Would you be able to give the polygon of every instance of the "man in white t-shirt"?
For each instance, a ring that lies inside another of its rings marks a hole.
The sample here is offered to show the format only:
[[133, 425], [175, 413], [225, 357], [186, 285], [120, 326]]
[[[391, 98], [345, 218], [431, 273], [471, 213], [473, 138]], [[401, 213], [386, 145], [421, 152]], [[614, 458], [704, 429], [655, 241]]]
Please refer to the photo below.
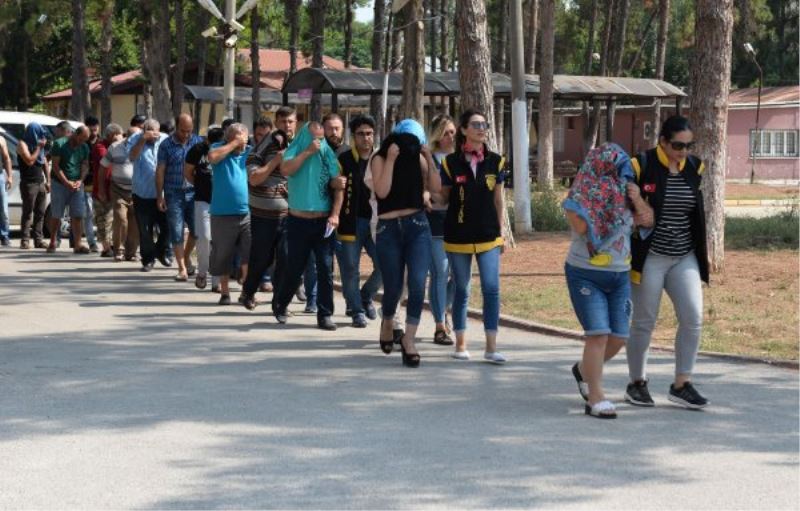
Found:
[[[139, 244], [139, 234], [133, 206], [132, 191], [133, 163], [130, 161], [125, 139], [112, 143], [100, 164], [105, 167], [111, 166], [111, 177], [110, 192], [113, 211], [112, 234], [112, 243], [115, 255], [115, 261], [134, 261]], [[138, 127], [131, 127], [127, 133], [128, 137], [140, 131]]]

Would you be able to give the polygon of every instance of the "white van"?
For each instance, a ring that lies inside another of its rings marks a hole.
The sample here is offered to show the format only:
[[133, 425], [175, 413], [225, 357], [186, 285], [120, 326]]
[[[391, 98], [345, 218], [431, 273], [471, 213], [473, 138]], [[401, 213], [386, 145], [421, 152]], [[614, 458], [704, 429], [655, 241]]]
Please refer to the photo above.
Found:
[[[22, 139], [26, 126], [32, 122], [37, 122], [53, 134], [56, 125], [63, 121], [61, 119], [43, 114], [27, 112], [7, 111], [0, 111], [0, 127], [18, 139]], [[67, 121], [75, 128], [82, 124], [81, 123], [73, 121]]]

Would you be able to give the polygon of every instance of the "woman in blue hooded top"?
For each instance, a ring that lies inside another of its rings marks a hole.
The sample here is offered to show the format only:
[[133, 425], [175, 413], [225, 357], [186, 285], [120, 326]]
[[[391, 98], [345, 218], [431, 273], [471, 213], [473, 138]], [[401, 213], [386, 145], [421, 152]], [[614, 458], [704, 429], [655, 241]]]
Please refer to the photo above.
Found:
[[20, 249], [30, 249], [31, 227], [33, 231], [34, 244], [36, 248], [47, 248], [43, 238], [43, 226], [47, 204], [47, 195], [50, 185], [48, 164], [45, 147], [48, 140], [48, 132], [38, 123], [32, 122], [26, 128], [23, 138], [19, 142], [17, 149], [20, 171], [20, 192], [22, 199], [21, 238]]
[[401, 343], [402, 361], [406, 367], [419, 367], [420, 356], [415, 346], [415, 336], [420, 319], [425, 291], [425, 283], [431, 257], [431, 233], [424, 209], [430, 202], [430, 193], [439, 193], [441, 186], [440, 177], [432, 160], [432, 155], [426, 144], [426, 138], [423, 127], [414, 119], [406, 119], [397, 124], [393, 131], [383, 142], [371, 161], [372, 187], [377, 199], [378, 224], [376, 230], [376, 243], [378, 263], [383, 276], [384, 292], [382, 303], [382, 320], [379, 340], [382, 351], [389, 355], [393, 348], [393, 320], [403, 289], [404, 275], [407, 269], [408, 298], [406, 312], [406, 329]]

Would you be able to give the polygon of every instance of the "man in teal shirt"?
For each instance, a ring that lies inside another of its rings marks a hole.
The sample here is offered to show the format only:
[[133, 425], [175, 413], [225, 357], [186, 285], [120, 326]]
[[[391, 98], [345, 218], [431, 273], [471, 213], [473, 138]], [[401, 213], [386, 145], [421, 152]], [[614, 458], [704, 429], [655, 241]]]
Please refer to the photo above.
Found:
[[79, 126], [70, 136], [61, 138], [55, 141], [51, 152], [52, 160], [52, 172], [50, 234], [51, 238], [46, 252], [56, 252], [56, 239], [65, 209], [69, 205], [74, 252], [82, 254], [90, 253], [89, 247], [82, 244], [83, 228], [83, 218], [85, 214], [85, 204], [83, 183], [89, 171], [89, 147], [86, 143], [89, 137], [89, 130], [84, 126]]
[[287, 221], [287, 249], [288, 253], [286, 273], [273, 297], [272, 308], [277, 320], [281, 323], [287, 322], [287, 308], [297, 288], [311, 253], [315, 254], [317, 277], [317, 317], [318, 327], [325, 330], [335, 330], [337, 325], [331, 320], [334, 311], [332, 269], [334, 241], [333, 233], [339, 222], [339, 213], [343, 200], [343, 187], [338, 177], [340, 173], [337, 157], [325, 140], [322, 126], [316, 122], [310, 122], [303, 127], [283, 154], [280, 171], [288, 177], [288, 195], [289, 215]]

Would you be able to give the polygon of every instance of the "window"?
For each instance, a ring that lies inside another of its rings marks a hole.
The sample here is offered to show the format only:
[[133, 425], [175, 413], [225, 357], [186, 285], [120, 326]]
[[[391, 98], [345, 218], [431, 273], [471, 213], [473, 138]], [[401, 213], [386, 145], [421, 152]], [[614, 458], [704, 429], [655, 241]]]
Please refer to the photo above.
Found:
[[800, 130], [750, 130], [750, 137], [751, 157], [755, 152], [755, 156], [759, 158], [795, 158], [800, 157], [798, 150], [798, 138], [800, 135]]

